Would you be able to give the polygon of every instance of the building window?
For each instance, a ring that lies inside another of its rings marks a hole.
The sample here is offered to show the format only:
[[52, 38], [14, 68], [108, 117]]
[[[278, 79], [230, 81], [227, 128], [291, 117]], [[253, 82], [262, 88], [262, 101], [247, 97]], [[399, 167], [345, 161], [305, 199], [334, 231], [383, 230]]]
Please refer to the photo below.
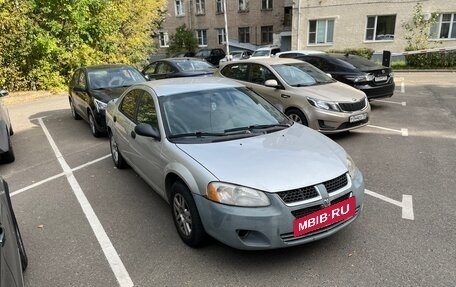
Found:
[[159, 39], [160, 47], [169, 47], [169, 37], [167, 32], [159, 32]]
[[226, 42], [226, 35], [224, 27], [223, 29], [215, 29], [217, 30], [218, 40], [218, 44], [225, 44]]
[[261, 29], [261, 43], [264, 44], [272, 44], [273, 42], [273, 26], [262, 26]]
[[205, 14], [205, 0], [197, 0], [195, 1], [196, 9], [196, 15], [201, 15]]
[[249, 1], [247, 0], [239, 0], [239, 11], [248, 11], [249, 9]]
[[334, 25], [334, 19], [325, 19], [321, 20], [310, 20], [309, 23], [309, 35], [308, 40], [309, 44], [324, 44], [333, 43]]
[[207, 46], [207, 30], [196, 30], [198, 42], [198, 46], [200, 47], [204, 47]]
[[224, 12], [223, 1], [225, 0], [216, 0], [216, 13], [219, 14], [223, 14]]
[[266, 10], [273, 9], [273, 0], [262, 0], [262, 10]]
[[367, 18], [366, 33], [365, 40], [368, 41], [394, 40], [395, 29], [396, 15], [387, 15], [385, 16], [368, 16]]
[[290, 27], [292, 23], [292, 7], [284, 7], [284, 18], [283, 25], [287, 27]]
[[185, 15], [184, 0], [175, 0], [175, 10], [176, 16], [183, 16]]
[[431, 38], [438, 39], [455, 39], [456, 37], [456, 13], [449, 13], [445, 14], [440, 14], [436, 22], [432, 25], [430, 33]]
[[250, 43], [249, 27], [242, 27], [238, 29], [238, 39], [240, 43]]

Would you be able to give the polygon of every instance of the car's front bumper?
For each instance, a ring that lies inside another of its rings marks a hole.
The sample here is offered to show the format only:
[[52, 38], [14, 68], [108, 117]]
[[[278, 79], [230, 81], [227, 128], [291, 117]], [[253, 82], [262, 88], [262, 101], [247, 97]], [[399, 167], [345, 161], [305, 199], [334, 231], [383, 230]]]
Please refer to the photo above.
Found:
[[276, 193], [268, 193], [271, 202], [271, 206], [253, 208], [229, 206], [213, 202], [202, 196], [196, 195], [194, 196], [197, 207], [206, 232], [216, 239], [234, 248], [250, 250], [269, 249], [288, 247], [302, 244], [321, 239], [331, 235], [342, 229], [354, 221], [362, 211], [364, 196], [364, 183], [362, 173], [358, 171], [356, 177], [350, 180], [348, 185], [330, 194], [330, 200], [336, 200], [350, 196], [355, 196], [356, 200], [356, 212], [354, 216], [348, 219], [298, 237], [293, 237], [293, 223], [296, 218], [292, 213], [296, 214], [301, 210], [318, 209], [322, 208], [323, 199], [319, 199], [312, 202], [308, 202], [297, 205], [286, 205]]
[[[309, 127], [319, 131], [326, 134], [337, 133], [346, 131], [362, 127], [368, 124], [369, 122], [370, 107], [367, 103], [367, 107], [362, 110], [351, 112], [341, 112], [329, 111], [321, 109], [315, 108], [311, 111], [311, 114], [309, 122]], [[365, 119], [353, 122], [350, 122], [350, 117], [354, 116], [355, 117], [363, 114], [367, 115]]]

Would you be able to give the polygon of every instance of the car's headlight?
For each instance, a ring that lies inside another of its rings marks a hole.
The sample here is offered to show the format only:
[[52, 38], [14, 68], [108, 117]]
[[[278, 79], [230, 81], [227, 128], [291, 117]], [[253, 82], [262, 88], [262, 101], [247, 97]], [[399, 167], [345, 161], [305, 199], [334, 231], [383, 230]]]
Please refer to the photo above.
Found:
[[104, 110], [107, 108], [107, 104], [103, 102], [96, 99], [94, 99], [94, 102], [97, 109], [97, 111]]
[[355, 175], [358, 169], [350, 155], [347, 154], [346, 156], [347, 162], [347, 168], [350, 176], [352, 179]]
[[340, 109], [337, 103], [329, 102], [321, 100], [319, 100], [308, 97], [307, 99], [310, 104], [315, 107], [326, 110], [340, 111]]
[[346, 76], [347, 79], [352, 81], [356, 83], [360, 82], [371, 81], [376, 77], [372, 74], [364, 74], [364, 75]]
[[210, 182], [207, 187], [207, 197], [211, 200], [220, 203], [230, 205], [240, 206], [247, 207], [261, 207], [270, 205], [270, 201], [268, 197], [263, 192], [253, 189], [242, 186], [220, 182]]

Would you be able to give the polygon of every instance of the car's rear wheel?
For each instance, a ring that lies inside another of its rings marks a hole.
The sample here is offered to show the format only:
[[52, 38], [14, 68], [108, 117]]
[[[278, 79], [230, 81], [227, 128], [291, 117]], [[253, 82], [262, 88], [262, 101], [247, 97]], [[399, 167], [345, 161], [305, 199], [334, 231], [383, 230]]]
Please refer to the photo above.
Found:
[[76, 120], [80, 120], [81, 118], [80, 116], [76, 111], [72, 100], [70, 98], [70, 106], [72, 117]]
[[15, 161], [15, 157], [14, 152], [10, 135], [8, 129], [6, 135], [7, 133], [8, 147], [8, 151], [2, 154], [1, 157], [1, 161], [4, 163], [10, 163]]
[[92, 112], [89, 112], [88, 117], [90, 127], [92, 135], [95, 137], [99, 137], [102, 136], [102, 132], [99, 131], [96, 125], [94, 116], [93, 116]]
[[114, 163], [117, 168], [122, 169], [126, 168], [128, 166], [121, 154], [118, 148], [118, 146], [112, 134], [113, 133], [109, 133], [109, 137], [111, 152], [112, 158]]
[[206, 241], [207, 235], [202, 224], [196, 205], [190, 191], [181, 181], [176, 181], [171, 188], [171, 201], [172, 217], [179, 235], [185, 244], [189, 245], [191, 247], [196, 248], [202, 246]]
[[295, 122], [299, 123], [303, 125], [308, 126], [308, 122], [303, 112], [298, 109], [294, 108], [288, 109], [285, 113], [289, 118]]

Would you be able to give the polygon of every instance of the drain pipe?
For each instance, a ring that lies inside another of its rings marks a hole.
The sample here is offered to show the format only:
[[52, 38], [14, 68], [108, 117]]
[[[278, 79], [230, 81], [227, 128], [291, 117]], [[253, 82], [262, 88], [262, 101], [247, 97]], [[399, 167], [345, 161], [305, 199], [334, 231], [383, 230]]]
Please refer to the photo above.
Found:
[[297, 50], [300, 50], [300, 35], [301, 19], [301, 0], [298, 0], [298, 12], [297, 35]]

